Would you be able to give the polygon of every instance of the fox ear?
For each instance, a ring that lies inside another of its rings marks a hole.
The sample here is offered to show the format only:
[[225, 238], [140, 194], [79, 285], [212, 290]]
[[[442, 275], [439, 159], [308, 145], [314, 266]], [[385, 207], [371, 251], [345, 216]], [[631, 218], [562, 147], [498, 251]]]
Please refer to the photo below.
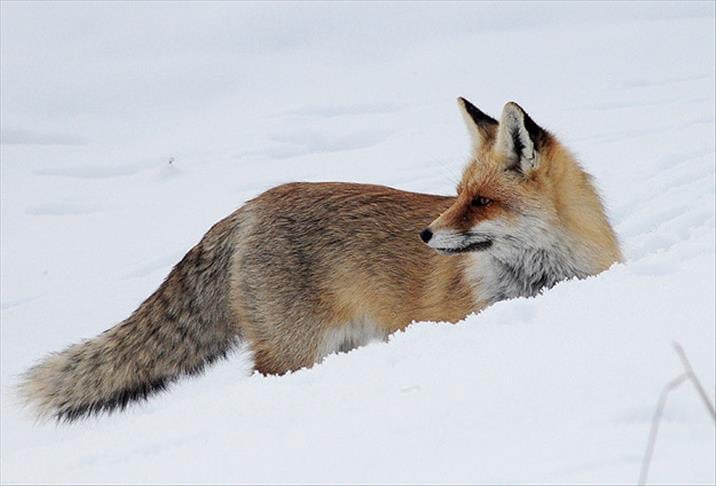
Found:
[[480, 110], [464, 98], [458, 97], [458, 105], [462, 114], [471, 137], [475, 149], [477, 149], [485, 143], [493, 139], [497, 133], [498, 122], [494, 119]]
[[508, 168], [524, 174], [537, 167], [539, 163], [539, 152], [548, 144], [549, 134], [535, 123], [527, 113], [516, 103], [508, 102], [504, 107], [499, 125], [496, 144], [498, 150], [507, 155], [509, 162]]

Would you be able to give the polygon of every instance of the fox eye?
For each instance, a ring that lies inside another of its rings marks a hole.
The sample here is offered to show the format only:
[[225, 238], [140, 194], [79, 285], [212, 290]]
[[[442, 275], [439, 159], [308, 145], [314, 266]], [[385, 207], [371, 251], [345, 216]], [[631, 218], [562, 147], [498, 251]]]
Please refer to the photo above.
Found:
[[474, 207], [485, 207], [489, 205], [492, 201], [491, 199], [485, 197], [479, 196], [476, 197], [471, 200], [471, 206]]

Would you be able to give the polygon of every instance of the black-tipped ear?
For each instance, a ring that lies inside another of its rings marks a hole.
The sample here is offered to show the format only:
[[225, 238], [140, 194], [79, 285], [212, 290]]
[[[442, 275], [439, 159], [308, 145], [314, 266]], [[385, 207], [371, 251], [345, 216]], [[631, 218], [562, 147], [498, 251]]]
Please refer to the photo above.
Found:
[[465, 121], [475, 147], [478, 148], [487, 141], [493, 139], [497, 131], [498, 121], [483, 112], [471, 103], [466, 98], [458, 97], [458, 105]]
[[549, 141], [549, 133], [534, 122], [530, 116], [516, 103], [509, 102], [504, 106], [497, 137], [497, 148], [507, 155], [510, 164], [508, 168], [515, 170], [523, 174], [537, 167], [539, 163], [539, 154], [546, 146]]
[[465, 98], [459, 96], [458, 101], [463, 109], [469, 116], [473, 123], [479, 127], [486, 127], [490, 128], [498, 125], [498, 121], [483, 112]]

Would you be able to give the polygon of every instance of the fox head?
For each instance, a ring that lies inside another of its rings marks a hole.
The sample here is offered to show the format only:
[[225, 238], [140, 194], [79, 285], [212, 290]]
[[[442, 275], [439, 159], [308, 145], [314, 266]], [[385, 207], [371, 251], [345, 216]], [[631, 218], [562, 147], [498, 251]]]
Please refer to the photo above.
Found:
[[507, 102], [499, 121], [484, 113], [464, 98], [459, 98], [458, 102], [473, 142], [472, 156], [457, 187], [457, 196], [453, 204], [419, 234], [423, 241], [441, 254], [449, 255], [470, 252], [485, 252], [510, 265], [518, 255], [522, 259], [554, 255], [575, 265], [584, 267], [584, 273], [597, 273], [621, 258], [615, 236], [608, 222], [598, 195], [590, 181], [590, 177], [551, 133], [541, 127], [515, 102]]

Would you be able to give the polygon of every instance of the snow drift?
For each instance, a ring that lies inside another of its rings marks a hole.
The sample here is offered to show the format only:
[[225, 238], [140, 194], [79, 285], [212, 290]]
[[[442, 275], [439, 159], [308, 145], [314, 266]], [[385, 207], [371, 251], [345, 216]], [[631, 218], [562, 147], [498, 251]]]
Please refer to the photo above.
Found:
[[[712, 399], [716, 388], [715, 277], [715, 33], [713, 4], [367, 4], [363, 5], [233, 4], [3, 4], [1, 38], [1, 208], [1, 474], [3, 483], [357, 483], [633, 483], [637, 478], [655, 404], [662, 387], [682, 370], [670, 343], [681, 342]], [[249, 356], [239, 352], [198, 378], [177, 383], [169, 392], [126, 412], [66, 426], [33, 422], [12, 395], [18, 375], [44, 354], [99, 333], [127, 316], [213, 223], [267, 187], [293, 180], [338, 180], [379, 183], [416, 191], [452, 194], [468, 150], [468, 139], [453, 100], [464, 95], [495, 116], [504, 102], [513, 99], [572, 149], [599, 183], [627, 260], [595, 278], [563, 282], [539, 297], [502, 302], [456, 325], [417, 323], [385, 342], [327, 358], [320, 366], [281, 377], [249, 376]], [[716, 479], [714, 426], [692, 389], [684, 385], [671, 394], [663, 417], [649, 479], [661, 483], [713, 483]]]

